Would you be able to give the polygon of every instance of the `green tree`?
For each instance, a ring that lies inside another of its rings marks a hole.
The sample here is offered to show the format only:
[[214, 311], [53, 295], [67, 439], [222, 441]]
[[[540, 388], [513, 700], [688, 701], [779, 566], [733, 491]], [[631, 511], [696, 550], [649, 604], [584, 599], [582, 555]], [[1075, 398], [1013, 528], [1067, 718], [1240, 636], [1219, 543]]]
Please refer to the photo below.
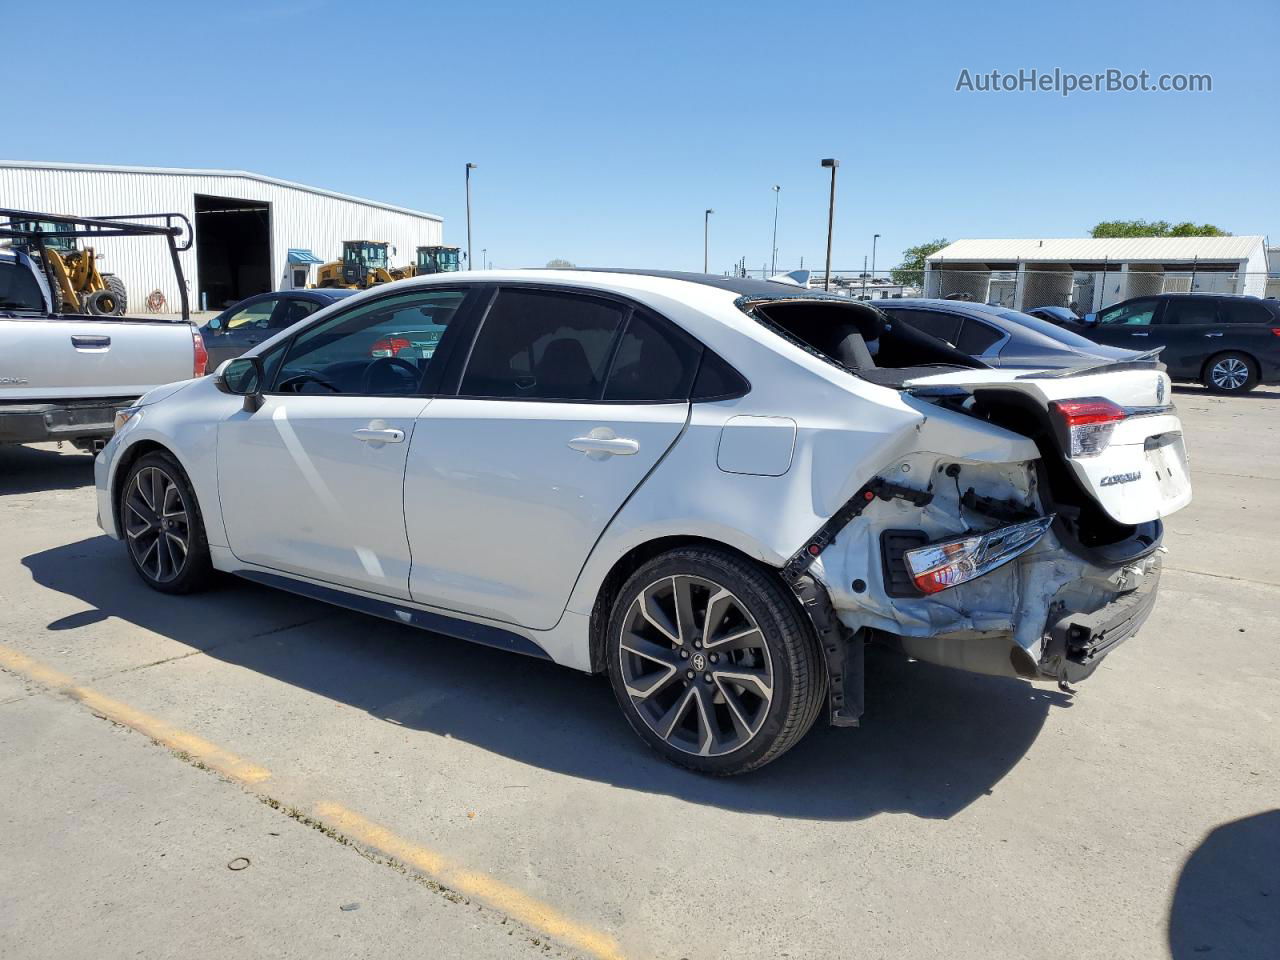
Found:
[[1097, 224], [1090, 230], [1090, 236], [1096, 238], [1169, 237], [1229, 236], [1232, 234], [1212, 224], [1197, 224], [1187, 221], [1174, 224], [1162, 220], [1148, 221], [1140, 220], [1127, 220], [1104, 221]]
[[903, 253], [903, 262], [891, 270], [891, 276], [895, 284], [910, 286], [918, 286], [922, 284], [925, 259], [930, 255], [947, 246], [950, 242], [945, 239], [939, 239], [908, 248]]
[[573, 269], [576, 265], [565, 259], [559, 258], [555, 258], [547, 262], [546, 267], [548, 269]]

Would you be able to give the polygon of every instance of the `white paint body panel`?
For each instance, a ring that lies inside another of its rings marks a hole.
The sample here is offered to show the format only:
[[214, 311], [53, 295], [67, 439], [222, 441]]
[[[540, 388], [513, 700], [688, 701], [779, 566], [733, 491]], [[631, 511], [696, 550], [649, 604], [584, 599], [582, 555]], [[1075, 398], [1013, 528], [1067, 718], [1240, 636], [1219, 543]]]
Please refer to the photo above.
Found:
[[[413, 553], [412, 598], [455, 611], [488, 617], [536, 629], [550, 629], [560, 618], [573, 585], [594, 544], [619, 508], [676, 440], [687, 421], [689, 404], [617, 405], [438, 398], [425, 409], [414, 433], [405, 480], [405, 521]], [[570, 442], [597, 433], [635, 440], [639, 450], [629, 455], [588, 454], [570, 447]]]
[[[430, 402], [419, 397], [268, 396], [260, 409], [251, 413], [242, 409], [223, 420], [218, 429], [218, 490], [230, 549], [237, 558], [259, 566], [402, 599], [409, 599], [410, 544], [406, 535], [402, 495], [407, 454], [417, 417]], [[357, 430], [400, 430], [406, 439], [397, 443], [370, 443], [357, 438]]]
[[80, 319], [0, 318], [0, 401], [79, 399], [140, 396], [156, 385], [191, 377], [194, 359], [193, 326], [180, 322], [132, 322], [126, 319]]

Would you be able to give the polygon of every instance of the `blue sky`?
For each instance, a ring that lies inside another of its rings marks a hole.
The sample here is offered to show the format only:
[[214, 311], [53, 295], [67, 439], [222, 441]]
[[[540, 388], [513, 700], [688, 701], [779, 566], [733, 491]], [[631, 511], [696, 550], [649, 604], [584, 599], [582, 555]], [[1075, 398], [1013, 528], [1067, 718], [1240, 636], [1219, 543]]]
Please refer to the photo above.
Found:
[[[840, 157], [834, 267], [859, 269], [878, 231], [880, 268], [895, 263], [904, 247], [938, 236], [1081, 236], [1098, 219], [1133, 218], [1210, 221], [1236, 233], [1280, 233], [1279, 136], [1275, 122], [1280, 4], [1271, 2], [1179, 3], [806, 3], [481, 3], [344, 4], [339, 0], [219, 0], [207, 3], [62, 0], [58, 19], [64, 33], [81, 13], [96, 31], [32, 59], [57, 66], [25, 76], [10, 69], [0, 156], [12, 159], [242, 168], [443, 214], [448, 242], [464, 243], [463, 168], [473, 161], [474, 241], [498, 266], [531, 266], [561, 256], [579, 264], [701, 268], [703, 209], [712, 206], [711, 268], [725, 270], [742, 255], [756, 269], [768, 259], [775, 183], [782, 185], [778, 265], [818, 265], [824, 255], [827, 181], [818, 159]], [[959, 73], [1034, 68], [1085, 73], [1108, 69], [1212, 74], [1210, 94], [956, 93]], [[39, 3], [9, 3], [3, 14], [8, 51], [45, 49], [57, 32]]]

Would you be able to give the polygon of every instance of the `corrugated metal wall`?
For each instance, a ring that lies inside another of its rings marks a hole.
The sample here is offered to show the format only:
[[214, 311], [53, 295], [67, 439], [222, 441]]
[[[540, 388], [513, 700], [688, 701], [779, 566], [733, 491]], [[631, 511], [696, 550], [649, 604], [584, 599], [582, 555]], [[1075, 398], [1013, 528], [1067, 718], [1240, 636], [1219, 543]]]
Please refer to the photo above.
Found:
[[[282, 287], [287, 248], [308, 248], [324, 260], [339, 259], [342, 241], [360, 239], [390, 242], [399, 252], [391, 261], [397, 265], [413, 262], [416, 246], [442, 244], [443, 225], [440, 220], [242, 176], [76, 169], [9, 167], [0, 165], [0, 206], [83, 216], [161, 212], [183, 213], [195, 223], [194, 196], [198, 194], [269, 203], [271, 216], [271, 273], [275, 287]], [[169, 311], [178, 311], [180, 300], [166, 245], [161, 238], [103, 239], [95, 248], [105, 258], [100, 269], [119, 275], [129, 291], [130, 313], [145, 313], [147, 296], [156, 289], [163, 294]], [[196, 246], [181, 255], [193, 311], [199, 309]]]

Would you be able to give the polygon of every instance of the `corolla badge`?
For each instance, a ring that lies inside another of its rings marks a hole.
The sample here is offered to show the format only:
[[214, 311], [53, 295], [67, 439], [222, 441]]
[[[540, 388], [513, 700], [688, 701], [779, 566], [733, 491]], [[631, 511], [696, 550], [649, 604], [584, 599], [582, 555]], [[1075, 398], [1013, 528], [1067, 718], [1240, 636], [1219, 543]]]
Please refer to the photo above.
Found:
[[1102, 478], [1099, 485], [1103, 487], [1127, 483], [1136, 481], [1141, 478], [1141, 471], [1135, 471], [1107, 476]]

